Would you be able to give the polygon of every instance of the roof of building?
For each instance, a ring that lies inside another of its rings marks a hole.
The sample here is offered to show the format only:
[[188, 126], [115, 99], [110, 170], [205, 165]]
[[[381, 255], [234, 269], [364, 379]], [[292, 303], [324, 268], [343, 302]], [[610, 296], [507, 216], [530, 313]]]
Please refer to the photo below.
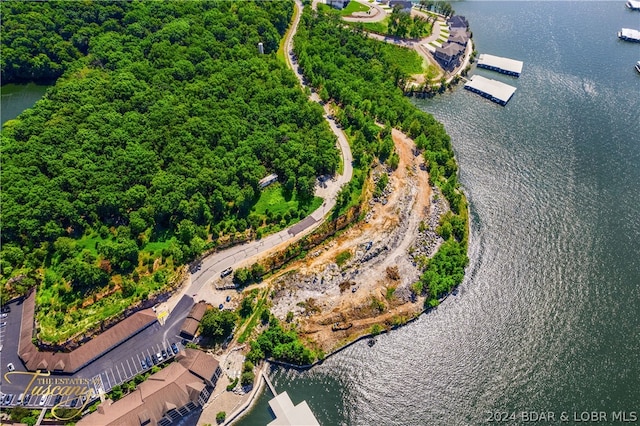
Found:
[[180, 333], [185, 334], [189, 336], [195, 336], [199, 326], [199, 321], [189, 317], [187, 317], [184, 321], [181, 327]]
[[269, 401], [269, 406], [277, 418], [266, 425], [268, 426], [319, 426], [319, 423], [305, 401], [295, 406], [294, 405], [286, 391], [279, 394]]
[[640, 40], [640, 31], [638, 30], [626, 28], [622, 28], [620, 32], [620, 34], [624, 37], [637, 40]]
[[473, 75], [470, 79], [464, 86], [489, 95], [498, 100], [504, 103], [507, 103], [516, 90], [516, 88], [507, 84], [494, 80], [483, 77], [479, 75]]
[[469, 39], [469, 35], [467, 31], [463, 29], [457, 29], [450, 32], [448, 40], [450, 42], [454, 42], [460, 44], [465, 44], [467, 43]]
[[[188, 348], [184, 350], [185, 356], [170, 364], [159, 372], [152, 375], [137, 387], [135, 391], [116, 402], [108, 400], [98, 406], [98, 410], [77, 422], [78, 425], [100, 426], [105, 425], [139, 425], [150, 420], [152, 424], [156, 424], [164, 415], [168, 411], [182, 407], [190, 402], [196, 402], [205, 385], [200, 377], [186, 365], [193, 361], [205, 363], [212, 369], [209, 376], [213, 375], [218, 366], [218, 361], [200, 351]], [[213, 362], [204, 359], [209, 357]], [[191, 353], [198, 352], [202, 355]]]
[[390, 0], [388, 4], [391, 7], [399, 6], [404, 10], [409, 10], [411, 9], [413, 4], [411, 1], [405, 0]]
[[440, 47], [436, 48], [436, 55], [441, 55], [439, 56], [445, 55], [449, 57], [453, 57], [461, 53], [463, 49], [459, 44], [455, 43], [445, 43]]
[[200, 321], [206, 312], [209, 306], [206, 302], [198, 302], [193, 306], [188, 315], [188, 317], [190, 317], [198, 321]]
[[67, 353], [38, 351], [40, 350], [32, 343], [34, 323], [35, 305], [35, 292], [33, 292], [25, 299], [23, 309], [18, 354], [25, 364], [27, 369], [33, 371], [38, 369], [49, 370], [59, 370], [68, 373], [73, 373], [145, 328], [157, 320], [155, 313], [150, 309], [138, 311], [90, 340], [73, 351]]
[[456, 15], [450, 17], [447, 21], [450, 27], [455, 27], [464, 28], [468, 27], [468, 22], [464, 16]]
[[522, 72], [523, 62], [509, 58], [501, 57], [483, 53], [479, 55], [478, 62], [478, 66], [487, 66], [497, 68], [501, 70], [507, 71], [519, 74]]
[[212, 377], [219, 365], [218, 361], [212, 357], [201, 351], [194, 350], [180, 352], [176, 359], [186, 368], [193, 373], [205, 380], [211, 380]]

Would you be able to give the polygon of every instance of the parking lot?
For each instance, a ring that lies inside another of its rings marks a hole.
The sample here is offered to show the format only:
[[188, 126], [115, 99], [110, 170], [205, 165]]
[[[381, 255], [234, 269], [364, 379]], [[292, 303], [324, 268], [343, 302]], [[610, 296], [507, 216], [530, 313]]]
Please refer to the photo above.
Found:
[[[109, 351], [72, 375], [52, 373], [50, 378], [73, 379], [88, 379], [97, 397], [100, 391], [108, 392], [115, 386], [123, 383], [161, 363], [172, 359], [176, 354], [172, 344], [180, 351], [184, 350], [179, 334], [180, 328], [194, 302], [190, 296], [184, 296], [162, 323], [156, 322]], [[18, 400], [33, 377], [25, 374], [11, 374], [9, 384], [4, 375], [9, 371], [8, 366], [9, 362], [16, 372], [27, 372], [17, 353], [22, 307], [19, 301], [8, 305], [7, 317], [1, 319], [0, 323], [4, 322], [8, 323], [0, 328], [2, 353], [0, 405], [4, 407], [18, 405]], [[43, 398], [39, 395], [24, 395], [20, 405], [34, 408], [51, 407], [60, 403], [60, 406], [73, 407], [80, 406], [84, 403], [79, 399], [64, 398], [56, 402], [56, 395], [48, 395]], [[157, 359], [159, 352], [162, 360]], [[147, 356], [151, 362], [147, 365]], [[161, 353], [164, 349], [166, 356]]]
[[170, 342], [166, 341], [161, 344], [156, 344], [146, 348], [133, 356], [117, 363], [93, 377], [93, 383], [100, 383], [95, 390], [99, 392], [101, 387], [103, 392], [108, 392], [117, 385], [128, 381], [137, 375], [145, 372], [149, 370], [155, 365], [161, 364], [175, 357], [180, 351], [184, 349], [180, 342], [175, 340]]

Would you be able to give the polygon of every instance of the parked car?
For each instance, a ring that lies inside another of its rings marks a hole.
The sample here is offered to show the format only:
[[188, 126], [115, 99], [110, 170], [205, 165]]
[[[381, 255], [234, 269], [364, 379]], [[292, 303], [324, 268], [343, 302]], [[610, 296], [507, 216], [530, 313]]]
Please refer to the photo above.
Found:
[[24, 398], [22, 404], [23, 405], [25, 406], [29, 404], [30, 400], [32, 395], [31, 394], [27, 394]]
[[3, 405], [10, 405], [11, 402], [13, 398], [13, 394], [8, 394], [6, 395], [5, 395], [3, 403], [5, 404]]
[[226, 298], [226, 302], [230, 302], [231, 298], [231, 297], [229, 294]]
[[39, 404], [40, 406], [44, 406], [47, 400], [48, 395], [42, 395], [40, 399]]
[[221, 311], [224, 307], [224, 305], [222, 304], [221, 305], [220, 303], [219, 308]]
[[13, 371], [15, 370], [15, 366], [11, 363], [8, 363], [7, 366], [8, 371], [12, 372]]
[[159, 361], [156, 355], [157, 354], [153, 354], [152, 356], [153, 364], [157, 364]]
[[168, 355], [168, 356], [172, 356], [173, 354], [172, 348], [171, 347], [167, 347], [166, 351]]
[[153, 365], [152, 362], [151, 358], [147, 356], [145, 359], [145, 362], [148, 367], [151, 367]]
[[2, 327], [6, 326], [7, 323], [5, 322], [1, 322], [0, 325], [0, 327]]
[[166, 359], [167, 357], [167, 353], [165, 349], [162, 349], [161, 353], [162, 357], [162, 359]]
[[61, 401], [62, 399], [62, 395], [57, 395], [54, 400], [54, 405], [58, 405]]
[[171, 346], [172, 350], [174, 354], [178, 354], [179, 350], [176, 344], [177, 343], [172, 343]]
[[158, 360], [158, 361], [162, 361], [163, 359], [163, 357], [161, 353], [159, 351], [156, 355], [156, 356]]
[[146, 369], [147, 367], [147, 365], [144, 359], [143, 358], [140, 362], [142, 369]]
[[233, 270], [230, 266], [229, 268], [227, 268], [221, 272], [221, 278], [223, 278], [229, 275], [233, 272]]
[[18, 397], [17, 402], [16, 400], [16, 405], [21, 405], [23, 401], [24, 397], [24, 393], [21, 393]]
[[6, 313], [2, 313], [1, 315], [0, 313], [0, 318], [7, 318], [8, 314]]

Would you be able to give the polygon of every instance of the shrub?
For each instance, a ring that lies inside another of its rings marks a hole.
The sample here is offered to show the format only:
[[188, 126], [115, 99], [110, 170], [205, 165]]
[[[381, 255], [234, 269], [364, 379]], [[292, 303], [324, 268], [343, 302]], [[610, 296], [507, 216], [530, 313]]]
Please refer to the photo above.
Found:
[[244, 386], [252, 385], [255, 378], [255, 374], [251, 371], [245, 371], [241, 376], [241, 385]]
[[228, 386], [227, 384], [226, 390], [228, 391], [232, 391], [237, 385], [239, 380], [240, 379], [236, 377]]
[[335, 260], [339, 267], [343, 266], [349, 259], [350, 259], [352, 255], [350, 251], [346, 250], [337, 255]]
[[226, 413], [225, 411], [221, 411], [216, 414], [216, 422], [219, 423], [223, 423], [226, 418]]

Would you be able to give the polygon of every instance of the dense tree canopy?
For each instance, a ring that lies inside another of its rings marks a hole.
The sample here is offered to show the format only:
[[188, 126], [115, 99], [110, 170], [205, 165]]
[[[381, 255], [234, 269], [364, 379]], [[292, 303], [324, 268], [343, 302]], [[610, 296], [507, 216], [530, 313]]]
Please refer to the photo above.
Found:
[[[162, 259], [171, 257], [177, 265], [202, 252], [209, 237], [217, 238], [221, 231], [237, 232], [263, 224], [249, 213], [260, 195], [259, 179], [274, 172], [300, 200], [312, 198], [315, 175], [335, 172], [339, 163], [334, 137], [322, 117], [322, 108], [308, 101], [293, 74], [275, 55], [291, 17], [293, 2], [2, 2], [2, 81], [47, 80], [62, 76], [39, 103], [4, 126], [2, 137], [2, 280], [46, 266], [51, 268], [75, 290], [87, 291], [105, 283], [115, 274], [143, 274], [154, 265], [141, 257], [139, 251], [154, 241], [168, 242], [162, 246]], [[264, 43], [265, 55], [259, 55], [256, 43]], [[77, 246], [66, 240], [79, 240]]]

